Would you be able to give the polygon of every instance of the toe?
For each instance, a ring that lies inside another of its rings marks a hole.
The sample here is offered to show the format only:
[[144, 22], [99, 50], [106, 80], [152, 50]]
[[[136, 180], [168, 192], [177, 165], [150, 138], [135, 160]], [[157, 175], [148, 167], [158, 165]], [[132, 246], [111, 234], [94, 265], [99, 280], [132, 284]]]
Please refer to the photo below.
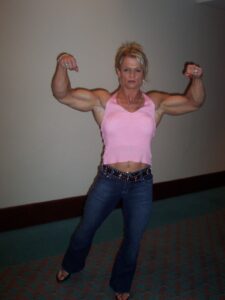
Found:
[[69, 273], [62, 269], [58, 271], [60, 272], [57, 273], [57, 279], [58, 281], [62, 281], [66, 279], [65, 278], [69, 276]]

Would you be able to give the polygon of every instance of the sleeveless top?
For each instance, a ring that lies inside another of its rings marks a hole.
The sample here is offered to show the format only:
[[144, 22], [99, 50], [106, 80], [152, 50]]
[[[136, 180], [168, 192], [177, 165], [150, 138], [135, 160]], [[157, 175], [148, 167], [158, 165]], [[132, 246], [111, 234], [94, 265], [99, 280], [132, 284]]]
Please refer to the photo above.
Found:
[[144, 105], [136, 111], [130, 112], [117, 103], [116, 94], [113, 94], [106, 104], [103, 120], [101, 126], [101, 131], [104, 144], [103, 164], [111, 164], [121, 162], [126, 162], [128, 161], [145, 163], [151, 165], [152, 161], [151, 146], [151, 142], [156, 130], [155, 115], [155, 106], [151, 98], [144, 94]]

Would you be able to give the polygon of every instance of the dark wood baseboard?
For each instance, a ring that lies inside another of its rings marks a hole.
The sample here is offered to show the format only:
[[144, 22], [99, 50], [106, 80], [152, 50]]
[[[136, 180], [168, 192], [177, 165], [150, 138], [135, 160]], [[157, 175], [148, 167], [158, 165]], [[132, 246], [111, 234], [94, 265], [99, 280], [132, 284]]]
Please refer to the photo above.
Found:
[[[3, 231], [21, 228], [46, 223], [81, 216], [86, 198], [86, 196], [77, 196], [79, 197], [74, 197], [50, 201], [19, 206], [0, 209], [0, 231]], [[177, 196], [184, 194], [191, 193], [218, 187], [225, 185], [225, 171], [213, 173], [165, 182], [155, 183], [153, 187], [154, 201]]]
[[153, 190], [154, 192], [154, 199], [157, 200], [165, 199], [166, 198], [179, 196], [184, 194], [193, 193], [214, 188], [218, 187], [223, 186], [225, 185], [225, 171], [220, 171], [222, 172], [211, 173], [187, 178], [179, 179], [171, 181], [159, 183], [154, 184]]

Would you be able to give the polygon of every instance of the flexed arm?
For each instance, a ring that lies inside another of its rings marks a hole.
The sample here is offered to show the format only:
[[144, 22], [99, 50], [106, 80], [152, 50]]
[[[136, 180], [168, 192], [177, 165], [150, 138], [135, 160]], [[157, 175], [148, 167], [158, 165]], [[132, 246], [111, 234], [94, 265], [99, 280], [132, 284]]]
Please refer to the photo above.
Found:
[[198, 66], [194, 64], [187, 64], [185, 68], [184, 73], [185, 76], [190, 78], [191, 80], [188, 86], [184, 95], [194, 106], [198, 108], [202, 106], [205, 100], [205, 89], [202, 77], [203, 77], [203, 69]]
[[58, 101], [71, 107], [77, 110], [84, 111], [90, 111], [95, 109], [96, 107], [101, 106], [101, 90], [92, 91], [87, 89], [82, 88], [72, 89], [70, 81], [68, 74], [68, 70], [78, 72], [79, 70], [75, 57], [70, 54], [64, 53], [58, 56], [56, 68], [52, 81], [52, 91], [54, 96]]
[[68, 74], [68, 69], [71, 70], [78, 72], [79, 68], [78, 69], [77, 63], [74, 57], [73, 56], [66, 53], [63, 53], [58, 56], [57, 60], [57, 64], [54, 76], [53, 75], [52, 86], [52, 91], [54, 96], [59, 100], [59, 99], [63, 99], [69, 92], [71, 88], [71, 86]]
[[171, 94], [160, 92], [150, 92], [149, 95], [153, 100], [155, 104], [156, 108], [156, 120], [158, 124], [164, 114], [175, 115], [179, 115], [195, 111], [200, 108], [203, 104], [205, 99], [205, 90], [203, 80], [202, 78], [203, 74], [203, 70], [198, 65], [194, 64], [185, 65], [184, 75], [191, 79], [184, 93], [182, 94]]

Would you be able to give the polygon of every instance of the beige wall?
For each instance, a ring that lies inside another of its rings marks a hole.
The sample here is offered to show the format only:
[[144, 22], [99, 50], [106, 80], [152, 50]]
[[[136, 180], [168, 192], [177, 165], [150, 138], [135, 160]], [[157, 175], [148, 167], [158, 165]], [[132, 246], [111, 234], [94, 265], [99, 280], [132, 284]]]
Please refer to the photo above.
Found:
[[114, 52], [123, 41], [135, 40], [143, 44], [150, 61], [149, 81], [145, 86], [146, 90], [157, 89], [173, 92], [182, 92], [188, 82], [182, 75], [183, 64], [187, 61], [195, 61], [202, 65], [205, 71], [205, 81], [208, 95], [206, 104], [199, 112], [179, 117], [165, 117], [159, 128], [153, 144], [153, 169], [155, 182], [159, 182], [225, 170], [225, 90], [224, 86], [225, 70], [225, 12], [202, 5], [196, 4], [194, 0], [63, 0], [0, 0], [0, 59], [1, 63], [0, 74], [1, 97], [0, 124], [1, 145], [0, 150], [0, 207], [14, 206], [29, 203], [45, 201], [86, 194], [92, 180], [96, 173], [102, 147], [99, 131], [90, 113], [82, 113], [74, 111], [58, 103], [51, 94], [50, 84], [54, 69], [56, 56], [63, 51], [71, 52], [76, 55], [80, 68], [79, 74], [71, 74], [72, 85], [91, 87], [103, 87], [113, 91], [118, 84], [113, 67]]

